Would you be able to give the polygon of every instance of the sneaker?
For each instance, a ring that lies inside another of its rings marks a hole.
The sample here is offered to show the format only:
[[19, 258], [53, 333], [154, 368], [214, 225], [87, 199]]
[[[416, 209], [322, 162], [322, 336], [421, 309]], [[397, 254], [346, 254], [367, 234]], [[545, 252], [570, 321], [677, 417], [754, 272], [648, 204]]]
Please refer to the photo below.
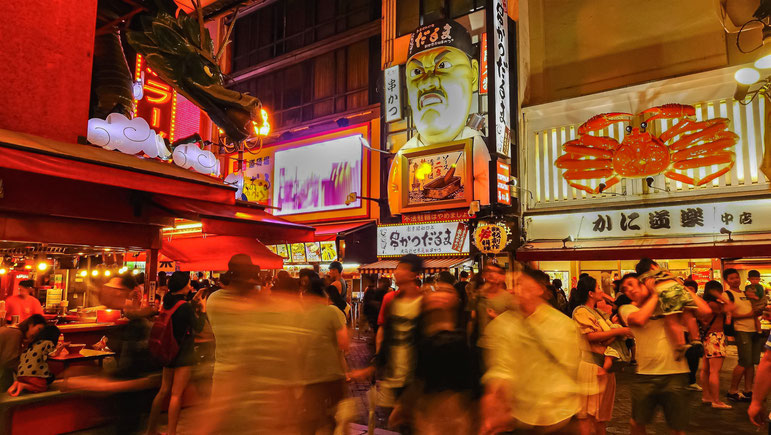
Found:
[[740, 392], [736, 393], [727, 393], [726, 396], [730, 401], [737, 402], [745, 401], [746, 397]]
[[636, 360], [634, 359], [632, 359], [629, 364], [631, 366], [637, 366], [638, 364]]
[[742, 395], [744, 399], [741, 401], [747, 402], [751, 402], [752, 398], [752, 392], [741, 392], [740, 394]]
[[693, 383], [687, 387], [688, 390], [701, 392], [702, 391], [703, 391], [702, 387], [700, 387], [697, 383]]

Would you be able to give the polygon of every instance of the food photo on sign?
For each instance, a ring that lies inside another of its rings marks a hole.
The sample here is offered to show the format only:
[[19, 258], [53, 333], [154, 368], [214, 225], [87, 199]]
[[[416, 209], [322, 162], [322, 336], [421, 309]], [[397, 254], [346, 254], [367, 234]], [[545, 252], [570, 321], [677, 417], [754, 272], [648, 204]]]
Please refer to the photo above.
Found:
[[406, 211], [420, 210], [443, 209], [450, 207], [463, 207], [473, 199], [471, 185], [472, 174], [471, 151], [471, 140], [463, 140], [444, 145], [435, 145], [407, 151], [402, 154], [403, 167], [407, 169], [403, 172], [402, 189], [402, 209]]
[[[388, 192], [389, 207], [397, 215], [407, 208], [410, 212], [435, 209], [436, 206], [420, 207], [426, 195], [405, 195], [415, 182], [415, 172], [428, 174], [428, 167], [410, 158], [417, 152], [433, 146], [454, 144], [467, 139], [469, 143], [464, 169], [470, 172], [469, 186], [463, 186], [463, 201], [479, 200], [484, 205], [489, 204], [489, 166], [490, 156], [481, 131], [467, 126], [471, 111], [474, 93], [479, 90], [479, 65], [469, 32], [464, 26], [453, 20], [442, 20], [419, 28], [411, 34], [405, 71], [406, 94], [416, 134], [397, 151], [389, 173]], [[457, 194], [457, 180], [454, 187], [439, 186], [436, 196]], [[448, 177], [447, 184], [458, 171], [457, 165], [454, 173]], [[448, 169], [440, 171], [440, 176], [447, 174]], [[432, 168], [432, 174], [436, 175], [436, 168]], [[412, 168], [416, 162], [419, 168]]]

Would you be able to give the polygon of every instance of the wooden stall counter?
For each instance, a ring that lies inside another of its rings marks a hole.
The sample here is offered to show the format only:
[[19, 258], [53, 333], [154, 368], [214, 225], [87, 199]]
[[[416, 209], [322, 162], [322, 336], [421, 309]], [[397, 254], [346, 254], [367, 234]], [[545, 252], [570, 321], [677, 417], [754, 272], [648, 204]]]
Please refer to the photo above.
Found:
[[89, 347], [98, 342], [103, 336], [107, 335], [120, 326], [128, 323], [128, 319], [120, 319], [115, 322], [108, 322], [74, 323], [57, 325], [64, 337], [64, 341], [73, 343], [84, 344]]

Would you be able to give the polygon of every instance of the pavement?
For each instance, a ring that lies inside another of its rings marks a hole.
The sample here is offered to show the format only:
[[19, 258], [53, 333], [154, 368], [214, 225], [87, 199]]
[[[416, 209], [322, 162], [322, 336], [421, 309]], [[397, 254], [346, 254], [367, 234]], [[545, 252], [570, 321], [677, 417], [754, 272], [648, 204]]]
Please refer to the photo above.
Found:
[[[686, 433], [693, 434], [751, 434], [766, 433], [766, 428], [759, 430], [749, 422], [747, 415], [748, 403], [729, 403], [724, 396], [730, 382], [731, 373], [737, 362], [735, 346], [728, 346], [729, 355], [724, 364], [721, 373], [721, 394], [725, 402], [734, 406], [729, 410], [716, 410], [706, 405], [701, 405], [701, 392], [689, 392], [690, 400], [690, 426]], [[632, 373], [617, 373], [617, 391], [612, 421], [607, 426], [607, 434], [628, 434], [630, 430], [631, 407], [630, 384]], [[354, 337], [348, 359], [350, 368], [358, 368], [367, 364], [371, 354], [370, 340], [360, 335], [359, 339]], [[368, 409], [366, 394], [369, 383], [350, 383], [352, 396], [355, 397], [361, 409]], [[648, 427], [648, 434], [670, 434], [664, 420], [663, 413], [659, 411], [654, 423]], [[387, 416], [384, 412], [377, 412], [376, 428], [386, 428]], [[367, 415], [362, 415], [357, 423], [367, 426]]]

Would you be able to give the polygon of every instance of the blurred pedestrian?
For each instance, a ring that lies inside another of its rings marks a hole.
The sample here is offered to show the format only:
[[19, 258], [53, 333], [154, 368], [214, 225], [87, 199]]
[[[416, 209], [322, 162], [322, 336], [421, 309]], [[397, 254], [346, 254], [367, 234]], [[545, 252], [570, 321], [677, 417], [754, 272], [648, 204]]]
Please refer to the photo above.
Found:
[[169, 292], [164, 296], [162, 309], [170, 315], [169, 323], [165, 326], [171, 329], [174, 341], [178, 347], [177, 353], [172, 360], [164, 364], [162, 376], [161, 386], [153, 401], [148, 422], [147, 435], [156, 435], [162, 409], [168, 398], [168, 425], [167, 434], [175, 435], [182, 404], [182, 395], [190, 380], [192, 372], [192, 368], [195, 364], [194, 341], [194, 333], [202, 330], [205, 319], [196, 315], [194, 310], [190, 303], [186, 302], [186, 296], [191, 290], [189, 273], [183, 272], [174, 272], [168, 281]]
[[485, 330], [482, 339], [485, 349], [487, 370], [482, 379], [485, 389], [481, 404], [482, 434], [492, 434], [515, 430], [519, 433], [575, 433], [574, 416], [581, 410], [577, 380], [581, 338], [573, 322], [561, 313], [547, 304], [542, 296], [550, 280], [545, 273], [525, 266], [515, 279], [514, 290], [517, 300], [515, 307], [502, 313], [492, 320]]
[[713, 280], [706, 283], [704, 290], [704, 300], [709, 304], [713, 314], [700, 316], [700, 328], [705, 349], [701, 379], [703, 391], [702, 396], [702, 402], [711, 404], [712, 408], [723, 409], [731, 409], [730, 405], [722, 402], [720, 394], [720, 373], [725, 359], [727, 355], [724, 328], [727, 313], [731, 312], [734, 306], [723, 290], [723, 286], [717, 281]]

